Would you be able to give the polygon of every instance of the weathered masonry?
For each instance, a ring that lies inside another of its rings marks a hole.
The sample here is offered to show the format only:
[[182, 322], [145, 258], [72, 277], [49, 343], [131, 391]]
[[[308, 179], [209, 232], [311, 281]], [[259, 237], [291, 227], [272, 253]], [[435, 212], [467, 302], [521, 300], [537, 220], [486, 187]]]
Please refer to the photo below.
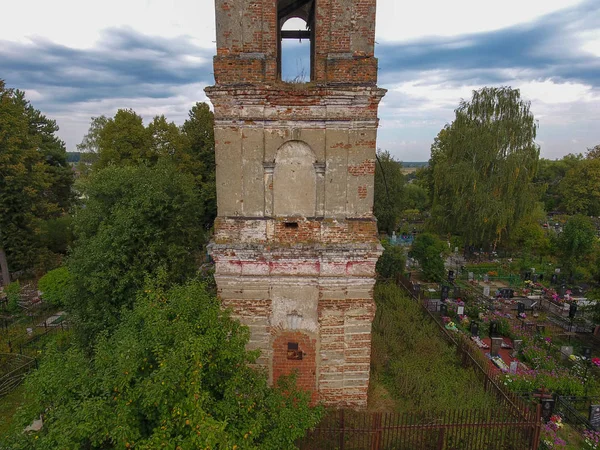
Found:
[[[382, 250], [377, 238], [376, 222], [372, 213], [378, 105], [386, 90], [377, 88], [377, 61], [374, 57], [375, 0], [216, 0], [217, 54], [214, 59], [215, 86], [205, 89], [215, 108], [218, 214], [210, 252], [216, 264], [215, 276], [222, 304], [251, 329], [250, 347], [262, 350], [258, 363], [267, 367], [271, 380], [297, 369], [299, 385], [312, 391], [313, 399], [333, 406], [366, 406], [370, 364], [371, 324], [375, 312], [373, 289], [376, 262]], [[281, 82], [283, 41], [288, 38], [310, 41], [310, 82], [303, 83]], [[306, 22], [306, 29], [296, 31], [281, 30], [288, 18], [299, 18]]]

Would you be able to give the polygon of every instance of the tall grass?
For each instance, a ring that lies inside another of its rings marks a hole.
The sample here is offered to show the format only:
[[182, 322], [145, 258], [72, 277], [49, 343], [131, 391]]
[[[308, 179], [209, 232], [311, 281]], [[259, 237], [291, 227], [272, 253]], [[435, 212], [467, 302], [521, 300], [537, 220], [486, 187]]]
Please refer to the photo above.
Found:
[[383, 383], [395, 401], [398, 411], [417, 411], [438, 412], [456, 409], [478, 409], [495, 405], [495, 398], [490, 394], [485, 393], [481, 382], [471, 370], [461, 366], [454, 347], [450, 346], [441, 336], [437, 327], [422, 310], [420, 305], [413, 301], [399, 288], [391, 283], [378, 283], [375, 289], [375, 300], [378, 307], [373, 327], [372, 368], [372, 377]]

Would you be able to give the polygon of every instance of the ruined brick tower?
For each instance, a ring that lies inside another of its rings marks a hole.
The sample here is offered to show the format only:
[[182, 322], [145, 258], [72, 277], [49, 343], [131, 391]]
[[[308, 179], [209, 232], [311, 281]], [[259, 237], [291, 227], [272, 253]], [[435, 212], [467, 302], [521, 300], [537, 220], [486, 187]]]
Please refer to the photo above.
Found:
[[[371, 336], [371, 324], [375, 310], [373, 292], [376, 262], [382, 251], [372, 210], [378, 105], [386, 90], [377, 88], [377, 61], [374, 57], [374, 41], [376, 0], [216, 0], [217, 54], [214, 59], [215, 86], [205, 89], [215, 109], [218, 216], [210, 252], [216, 264], [215, 276], [222, 304], [251, 329], [250, 347], [262, 350], [258, 363], [266, 367], [271, 380], [297, 369], [299, 385], [312, 391], [313, 399], [334, 406], [366, 406], [369, 379]], [[282, 39], [307, 39], [310, 43], [310, 83], [281, 82]], [[302, 18], [307, 24], [306, 30], [281, 31], [288, 18]]]

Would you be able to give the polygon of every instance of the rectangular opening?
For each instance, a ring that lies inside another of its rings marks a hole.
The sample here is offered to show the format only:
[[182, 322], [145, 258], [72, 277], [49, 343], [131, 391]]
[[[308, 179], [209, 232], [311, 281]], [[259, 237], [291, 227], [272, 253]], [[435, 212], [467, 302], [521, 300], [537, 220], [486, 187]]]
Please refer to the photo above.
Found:
[[285, 222], [284, 225], [285, 228], [288, 229], [298, 229], [299, 226], [297, 222]]
[[287, 359], [290, 360], [302, 360], [302, 353], [299, 349], [298, 343], [290, 342], [288, 342], [287, 355]]

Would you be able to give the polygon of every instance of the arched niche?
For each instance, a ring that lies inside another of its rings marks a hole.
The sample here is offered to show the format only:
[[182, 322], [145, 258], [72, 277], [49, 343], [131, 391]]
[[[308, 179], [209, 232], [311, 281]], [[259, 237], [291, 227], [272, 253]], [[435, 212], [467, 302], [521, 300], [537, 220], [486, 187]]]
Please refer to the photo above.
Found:
[[277, 217], [315, 217], [317, 205], [317, 176], [315, 168], [316, 158], [314, 153], [309, 145], [301, 141], [294, 140], [287, 142], [280, 147], [276, 155], [273, 176], [273, 214]]

